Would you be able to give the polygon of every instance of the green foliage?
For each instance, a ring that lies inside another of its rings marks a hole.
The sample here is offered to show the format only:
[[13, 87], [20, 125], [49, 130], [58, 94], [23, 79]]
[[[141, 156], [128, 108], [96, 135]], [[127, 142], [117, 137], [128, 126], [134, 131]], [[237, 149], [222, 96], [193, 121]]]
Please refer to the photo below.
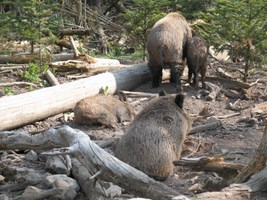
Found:
[[27, 89], [29, 92], [34, 90], [34, 87], [32, 86], [28, 86]]
[[39, 77], [43, 74], [42, 73], [48, 70], [48, 66], [46, 65], [44, 65], [40, 66], [34, 63], [29, 63], [29, 66], [26, 71], [25, 69], [21, 75], [23, 80], [29, 81], [35, 83], [39, 83], [41, 82], [41, 78]]
[[0, 29], [0, 35], [8, 37], [14, 39], [27, 40], [31, 41], [32, 47], [36, 43], [43, 44], [44, 42], [41, 38], [46, 37], [50, 39], [46, 40], [45, 39], [45, 43], [50, 43], [55, 42], [56, 38], [53, 33], [60, 27], [58, 23], [59, 19], [53, 12], [53, 8], [54, 9], [59, 5], [53, 2], [55, 1], [47, 0], [7, 0], [3, 2], [3, 3], [13, 9], [8, 12], [1, 14], [0, 22], [0, 26], [5, 28]]
[[132, 43], [139, 44], [135, 46], [137, 47], [141, 47], [143, 51], [143, 59], [145, 59], [146, 53], [146, 38], [148, 33], [150, 29], [154, 24], [154, 23], [165, 15], [161, 10], [161, 8], [165, 7], [171, 4], [170, 1], [166, 0], [162, 1], [152, 0], [134, 0], [134, 7], [130, 9], [124, 14], [124, 18], [126, 19], [128, 23], [126, 29], [126, 30], [128, 34], [131, 38], [133, 40]]
[[29, 67], [22, 73], [22, 78], [27, 81], [34, 82], [32, 83], [37, 83], [41, 82], [41, 80], [39, 76], [40, 72], [40, 70], [39, 66], [34, 63], [29, 63]]
[[117, 46], [112, 47], [112, 54], [117, 57], [118, 56], [120, 56], [124, 54], [123, 50], [123, 46], [119, 45], [115, 45]]
[[109, 89], [107, 85], [104, 90], [104, 94], [107, 95], [108, 93], [108, 89]]
[[216, 5], [216, 0], [176, 0], [177, 9], [180, 11], [187, 20], [192, 20], [197, 19], [199, 18], [199, 14], [202, 12], [206, 13], [209, 9], [215, 5]]
[[13, 89], [7, 86], [4, 88], [4, 95], [13, 95], [14, 93], [14, 91], [12, 90]]
[[243, 79], [247, 81], [250, 69], [256, 66], [260, 66], [263, 62], [267, 62], [265, 57], [267, 46], [267, 26], [266, 22], [267, 16], [267, 4], [266, 0], [234, 0], [236, 1], [228, 0], [217, 0], [195, 15], [202, 19], [204, 23], [197, 24], [194, 28], [198, 34], [202, 35], [205, 39], [219, 51], [222, 50], [228, 50], [232, 56], [233, 60], [237, 58], [245, 62], [244, 74]]
[[109, 89], [107, 85], [104, 90], [102, 86], [99, 90], [99, 94], [108, 95], [108, 89]]

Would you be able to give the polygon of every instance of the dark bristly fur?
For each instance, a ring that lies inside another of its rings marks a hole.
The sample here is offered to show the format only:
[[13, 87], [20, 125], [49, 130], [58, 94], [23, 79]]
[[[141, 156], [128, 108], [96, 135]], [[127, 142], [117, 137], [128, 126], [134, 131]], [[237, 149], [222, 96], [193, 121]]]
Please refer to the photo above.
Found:
[[158, 87], [162, 80], [162, 69], [168, 68], [171, 70], [170, 81], [176, 83], [178, 90], [181, 90], [181, 77], [184, 68], [185, 62], [187, 42], [190, 37], [191, 39], [191, 31], [188, 24], [186, 20], [183, 16], [178, 13], [170, 13], [158, 21], [153, 27], [148, 35], [147, 44], [148, 51], [149, 55], [149, 60], [148, 65], [152, 74], [152, 87]]
[[198, 75], [199, 71], [202, 77], [202, 87], [205, 88], [205, 77], [207, 66], [208, 49], [208, 45], [204, 39], [198, 36], [194, 36], [193, 38], [189, 40], [187, 50], [187, 54], [188, 74], [188, 81], [191, 85], [191, 78], [194, 73], [194, 77], [192, 85], [198, 87]]
[[182, 94], [177, 94], [175, 98], [175, 102], [180, 109], [183, 110], [183, 105], [185, 96]]
[[188, 132], [191, 126], [191, 121], [187, 115], [181, 110], [183, 103], [184, 97], [181, 93], [175, 96], [173, 95], [160, 96], [154, 100], [140, 112], [129, 126], [125, 134], [120, 141], [115, 152], [115, 156], [132, 166], [142, 171], [152, 177], [162, 180], [173, 174], [174, 168], [173, 161], [180, 158], [183, 143]]

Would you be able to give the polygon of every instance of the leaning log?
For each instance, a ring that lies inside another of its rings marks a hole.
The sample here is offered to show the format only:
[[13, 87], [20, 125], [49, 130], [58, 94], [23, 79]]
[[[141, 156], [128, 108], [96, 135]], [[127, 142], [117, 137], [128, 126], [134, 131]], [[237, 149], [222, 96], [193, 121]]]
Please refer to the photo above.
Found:
[[220, 191], [216, 192], [205, 192], [197, 195], [189, 199], [194, 200], [241, 200], [262, 199], [266, 199], [267, 197], [266, 193], [267, 179], [267, 168], [265, 168], [259, 172], [254, 176], [250, 178], [247, 182], [240, 184], [232, 184], [228, 187], [227, 187]]
[[8, 130], [32, 123], [63, 112], [72, 109], [78, 101], [86, 97], [95, 95], [99, 93], [99, 89], [108, 87], [108, 93], [113, 94], [121, 90], [131, 90], [144, 83], [150, 80], [150, 74], [146, 64], [139, 64], [119, 70], [113, 72], [109, 72], [67, 83], [22, 94], [0, 98], [0, 130]]
[[67, 154], [74, 155], [77, 159], [90, 173], [94, 174], [90, 179], [97, 181], [98, 179], [111, 182], [123, 188], [127, 191], [136, 195], [153, 199], [170, 200], [176, 196], [181, 196], [176, 190], [169, 187], [162, 183], [156, 181], [145, 174], [114, 157], [91, 141], [88, 135], [80, 131], [75, 130], [67, 126], [63, 126], [62, 128], [56, 129], [50, 129], [43, 134], [30, 135], [30, 134], [26, 132], [6, 131], [0, 132], [0, 150], [15, 149], [29, 149], [42, 150], [47, 149], [47, 150], [58, 147], [66, 147], [56, 150], [52, 150], [42, 154], [47, 155], [52, 155]]

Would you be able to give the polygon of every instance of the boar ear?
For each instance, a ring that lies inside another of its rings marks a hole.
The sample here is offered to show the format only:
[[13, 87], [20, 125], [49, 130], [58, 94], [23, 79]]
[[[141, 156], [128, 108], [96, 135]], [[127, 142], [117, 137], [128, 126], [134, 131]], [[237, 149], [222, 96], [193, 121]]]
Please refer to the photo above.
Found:
[[166, 94], [167, 94], [165, 90], [161, 90], [163, 91], [160, 91], [158, 95], [161, 96], [166, 96]]
[[175, 98], [175, 102], [180, 109], [183, 109], [183, 106], [185, 95], [181, 94], [177, 94]]

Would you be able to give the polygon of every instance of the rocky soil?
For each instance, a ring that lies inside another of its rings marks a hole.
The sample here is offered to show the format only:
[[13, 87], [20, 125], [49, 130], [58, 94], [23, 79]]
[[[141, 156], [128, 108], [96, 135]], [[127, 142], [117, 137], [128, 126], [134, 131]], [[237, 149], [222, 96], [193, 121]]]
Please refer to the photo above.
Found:
[[[210, 117], [194, 121], [193, 126], [204, 124], [209, 120], [216, 120], [221, 122], [221, 126], [213, 129], [188, 135], [183, 147], [183, 151], [182, 156], [191, 158], [205, 156], [212, 156], [219, 155], [224, 157], [225, 161], [245, 164], [248, 163], [259, 143], [264, 129], [264, 117], [257, 117], [251, 116], [251, 111], [254, 105], [264, 101], [263, 95], [266, 95], [266, 77], [263, 70], [262, 73], [252, 73], [249, 82], [253, 82], [257, 79], [261, 80], [247, 91], [246, 98], [242, 99], [232, 99], [222, 94], [218, 95], [216, 99], [212, 101], [207, 101], [204, 97], [200, 96], [199, 89], [194, 88], [189, 85], [184, 83], [184, 93], [186, 94], [185, 105], [185, 109], [193, 120], [205, 106], [214, 114]], [[24, 181], [26, 176], [30, 176], [31, 173], [39, 174], [40, 177], [49, 171], [46, 170], [44, 159], [38, 156], [40, 152], [37, 152], [36, 158], [30, 150], [26, 151], [0, 151], [0, 193], [8, 195], [11, 198], [16, 199], [15, 197], [23, 193], [25, 188], [23, 186], [19, 189], [13, 190], [11, 184], [18, 184]], [[17, 131], [28, 131], [33, 134], [39, 133], [51, 127], [61, 126], [65, 124], [82, 131], [89, 135], [91, 139], [97, 142], [108, 140], [114, 140], [114, 144], [106, 150], [112, 153], [116, 142], [116, 138], [120, 138], [129, 124], [125, 123], [121, 124], [119, 129], [115, 130], [99, 126], [79, 126], [73, 122], [73, 114], [70, 112], [66, 112], [35, 123], [18, 128]], [[190, 196], [210, 189], [212, 188], [193, 187], [197, 184], [202, 185], [209, 179], [221, 179], [216, 173], [211, 172], [193, 171], [188, 168], [182, 167], [177, 167], [176, 174], [165, 181], [167, 185], [174, 188], [182, 194]], [[151, 82], [147, 83], [136, 88], [134, 91], [150, 93], [157, 93], [163, 89], [168, 93], [175, 93], [175, 86], [166, 81], [158, 88], [151, 88]], [[24, 85], [18, 85], [16, 86], [10, 86], [12, 93], [8, 93], [7, 87], [0, 86], [0, 98], [5, 98], [5, 95], [15, 95], [29, 91], [29, 87]], [[19, 71], [16, 70], [8, 73], [0, 73], [0, 83], [20, 81]], [[137, 112], [144, 106], [149, 103], [149, 99], [143, 98], [130, 98], [129, 100]], [[72, 199], [86, 199], [84, 192], [78, 189], [78, 185], [71, 179], [67, 181], [71, 187], [73, 193], [68, 194], [70, 198], [75, 191], [78, 195]], [[135, 197], [124, 192], [119, 189], [112, 187], [115, 191], [109, 193], [111, 199], [127, 199]], [[56, 76], [61, 84], [66, 82], [73, 81], [73, 79], [68, 78], [68, 73], [56, 73]], [[209, 66], [208, 75], [216, 75], [216, 64]], [[235, 107], [240, 108], [239, 111], [235, 111], [228, 109], [227, 105], [236, 102]], [[49, 188], [54, 184], [55, 180], [50, 180], [45, 181]], [[230, 71], [239, 79], [237, 70], [233, 67]], [[239, 116], [224, 118], [223, 117], [238, 112]], [[36, 84], [36, 88], [42, 88], [46, 83]], [[246, 118], [253, 120], [243, 122], [239, 120]], [[69, 177], [61, 175], [60, 181]], [[229, 69], [230, 64], [226, 64], [224, 69]], [[111, 184], [106, 183], [106, 188], [110, 188]], [[57, 199], [51, 197], [46, 199]], [[65, 199], [62, 196], [58, 199]]]

